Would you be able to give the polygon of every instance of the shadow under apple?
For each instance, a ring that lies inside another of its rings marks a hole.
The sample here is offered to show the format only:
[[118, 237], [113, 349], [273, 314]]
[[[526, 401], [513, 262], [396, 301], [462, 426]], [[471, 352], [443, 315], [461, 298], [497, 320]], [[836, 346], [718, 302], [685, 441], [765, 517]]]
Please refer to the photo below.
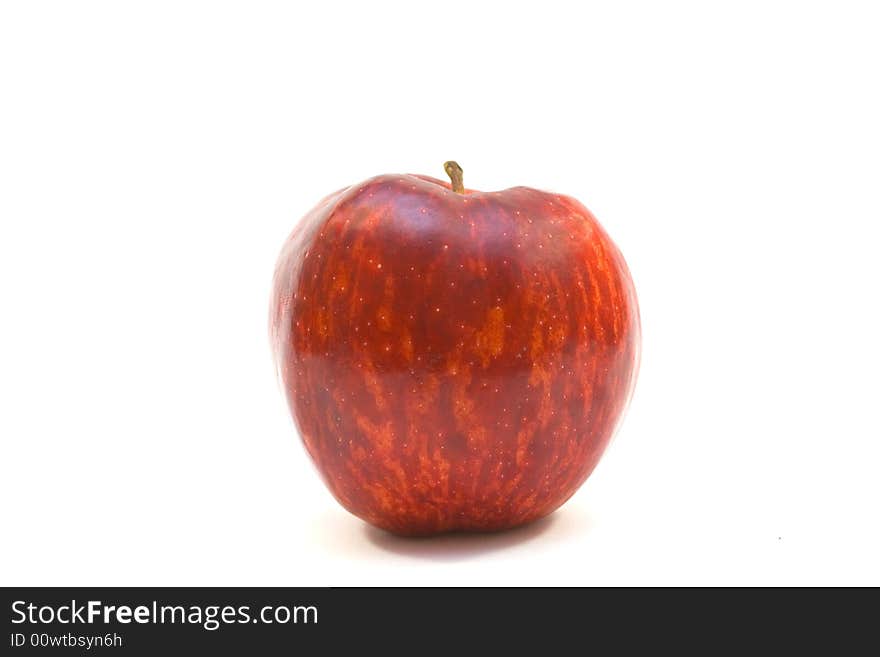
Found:
[[375, 546], [385, 551], [404, 556], [429, 560], [450, 561], [466, 559], [517, 547], [542, 537], [551, 540], [558, 540], [574, 534], [587, 533], [593, 524], [589, 516], [576, 512], [556, 511], [550, 515], [523, 526], [498, 532], [469, 532], [451, 533], [430, 537], [402, 537], [368, 525], [363, 528], [366, 538]]

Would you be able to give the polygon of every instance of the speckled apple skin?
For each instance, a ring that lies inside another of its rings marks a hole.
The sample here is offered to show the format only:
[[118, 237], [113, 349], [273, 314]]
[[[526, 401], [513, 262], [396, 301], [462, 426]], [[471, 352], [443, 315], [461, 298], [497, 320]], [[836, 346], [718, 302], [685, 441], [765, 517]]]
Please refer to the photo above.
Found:
[[425, 176], [382, 175], [330, 195], [301, 220], [282, 249], [274, 279], [269, 330], [278, 368], [298, 432], [330, 491], [347, 510], [375, 526], [403, 535], [428, 535], [450, 531], [489, 531], [513, 527], [546, 516], [564, 503], [590, 475], [609, 442], [631, 396], [639, 364], [640, 326], [635, 290], [622, 255], [588, 210], [572, 198], [522, 187], [496, 192], [453, 192], [448, 184]]

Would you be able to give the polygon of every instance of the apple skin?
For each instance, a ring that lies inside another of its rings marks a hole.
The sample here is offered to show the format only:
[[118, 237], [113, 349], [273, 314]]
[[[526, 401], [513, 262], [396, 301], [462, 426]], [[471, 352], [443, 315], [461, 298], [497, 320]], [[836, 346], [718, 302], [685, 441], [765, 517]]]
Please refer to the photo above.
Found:
[[371, 524], [401, 535], [428, 535], [451, 531], [489, 531], [509, 528], [541, 518], [561, 506], [590, 475], [608, 444], [631, 397], [639, 365], [640, 325], [636, 293], [622, 255], [589, 211], [573, 198], [520, 186], [499, 192], [453, 191], [449, 184], [423, 175], [381, 175], [328, 196], [300, 221], [281, 251], [273, 282], [269, 328], [277, 366], [300, 437], [330, 491], [347, 510]]

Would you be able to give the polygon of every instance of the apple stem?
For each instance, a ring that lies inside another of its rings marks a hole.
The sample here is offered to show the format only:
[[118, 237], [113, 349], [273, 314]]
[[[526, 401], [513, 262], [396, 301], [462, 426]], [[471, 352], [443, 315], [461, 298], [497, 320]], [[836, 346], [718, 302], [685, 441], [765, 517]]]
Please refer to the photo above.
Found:
[[452, 183], [452, 190], [457, 193], [463, 194], [465, 190], [463, 183], [463, 169], [456, 161], [448, 161], [444, 163], [444, 168]]

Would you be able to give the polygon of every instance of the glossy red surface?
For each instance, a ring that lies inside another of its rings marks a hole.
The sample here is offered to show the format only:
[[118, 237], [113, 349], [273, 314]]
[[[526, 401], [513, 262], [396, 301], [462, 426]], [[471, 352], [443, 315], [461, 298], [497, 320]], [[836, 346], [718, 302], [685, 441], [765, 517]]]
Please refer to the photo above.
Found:
[[370, 523], [399, 534], [420, 535], [456, 530], [497, 530], [521, 524], [553, 512], [575, 492], [596, 466], [629, 400], [638, 370], [640, 333], [636, 295], [623, 257], [589, 211], [572, 198], [521, 187], [498, 192], [453, 192], [447, 183], [421, 176], [385, 174], [329, 196], [301, 220], [283, 248], [275, 274], [271, 313], [271, 334], [279, 371], [299, 433], [331, 492], [345, 508]]

